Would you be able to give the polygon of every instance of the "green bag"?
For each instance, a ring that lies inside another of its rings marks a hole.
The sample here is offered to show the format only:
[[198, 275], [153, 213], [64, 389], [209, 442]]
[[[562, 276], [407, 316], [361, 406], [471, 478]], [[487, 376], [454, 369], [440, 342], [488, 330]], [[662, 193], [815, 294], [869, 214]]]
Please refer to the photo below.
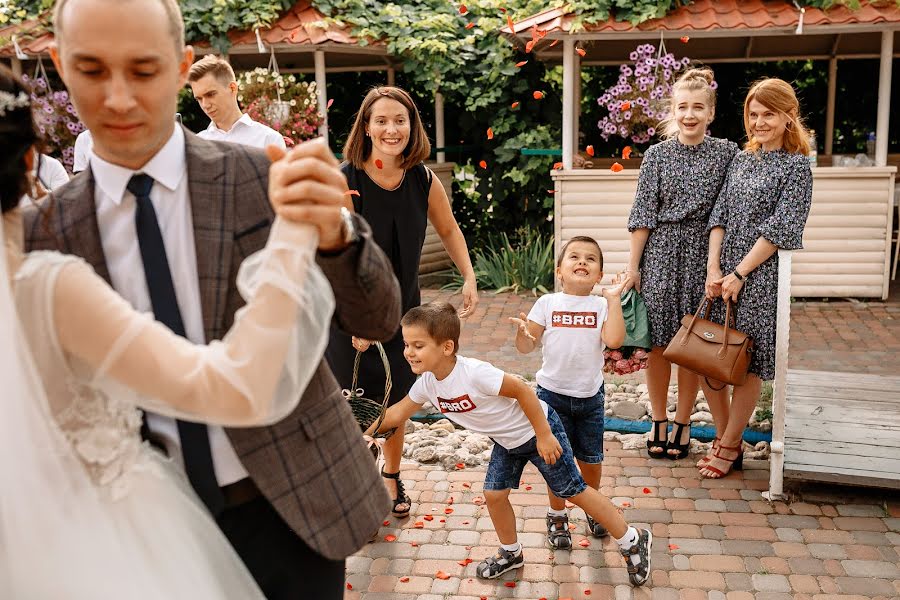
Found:
[[621, 348], [623, 356], [627, 358], [637, 349], [651, 350], [652, 344], [649, 328], [649, 321], [645, 304], [639, 293], [632, 288], [623, 294], [621, 298], [621, 303], [625, 325], [626, 336]]

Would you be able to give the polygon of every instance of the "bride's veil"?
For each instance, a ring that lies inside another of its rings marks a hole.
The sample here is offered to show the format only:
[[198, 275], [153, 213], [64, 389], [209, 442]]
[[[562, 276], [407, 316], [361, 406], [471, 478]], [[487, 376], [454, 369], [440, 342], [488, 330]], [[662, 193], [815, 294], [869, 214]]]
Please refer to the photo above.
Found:
[[132, 598], [139, 597], [151, 574], [143, 572], [142, 565], [130, 560], [134, 550], [122, 542], [124, 538], [106, 515], [95, 488], [50, 416], [45, 392], [19, 321], [8, 271], [3, 227], [0, 227], [0, 598], [30, 600]]

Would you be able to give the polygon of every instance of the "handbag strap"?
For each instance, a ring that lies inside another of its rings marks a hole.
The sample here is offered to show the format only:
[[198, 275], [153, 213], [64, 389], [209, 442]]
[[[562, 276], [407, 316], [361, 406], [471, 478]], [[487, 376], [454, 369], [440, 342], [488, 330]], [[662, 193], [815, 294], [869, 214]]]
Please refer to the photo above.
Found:
[[[377, 431], [384, 419], [385, 413], [389, 399], [392, 386], [391, 371], [389, 362], [385, 351], [381, 342], [375, 342], [374, 344], [378, 350], [382, 360], [385, 372], [385, 383], [384, 394], [380, 413], [376, 423], [375, 431]], [[351, 391], [355, 394], [358, 387], [358, 374], [362, 353], [363, 352], [357, 351], [355, 356]]]
[[729, 300], [725, 301], [726, 307], [726, 313], [723, 325], [723, 340], [722, 345], [717, 355], [720, 359], [725, 357], [727, 353], [729, 326], [733, 320], [732, 307], [732, 302]]
[[[697, 309], [690, 322], [680, 343], [682, 346], [687, 344], [689, 336], [696, 321], [700, 316], [701, 311], [705, 312], [703, 318], [708, 319], [711, 311], [711, 303], [708, 299], [704, 297]], [[704, 310], [704, 306], [706, 310]]]

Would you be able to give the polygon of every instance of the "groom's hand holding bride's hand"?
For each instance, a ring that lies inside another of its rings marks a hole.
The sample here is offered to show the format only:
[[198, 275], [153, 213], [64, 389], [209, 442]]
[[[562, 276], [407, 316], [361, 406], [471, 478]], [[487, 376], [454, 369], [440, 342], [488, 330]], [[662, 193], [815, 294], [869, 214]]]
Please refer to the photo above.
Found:
[[319, 250], [327, 252], [340, 251], [346, 246], [341, 208], [348, 205], [346, 180], [333, 153], [324, 139], [318, 138], [298, 145], [287, 152], [275, 146], [266, 147], [266, 152], [272, 163], [269, 174], [269, 199], [277, 215], [291, 221], [310, 224], [316, 227], [319, 233]]

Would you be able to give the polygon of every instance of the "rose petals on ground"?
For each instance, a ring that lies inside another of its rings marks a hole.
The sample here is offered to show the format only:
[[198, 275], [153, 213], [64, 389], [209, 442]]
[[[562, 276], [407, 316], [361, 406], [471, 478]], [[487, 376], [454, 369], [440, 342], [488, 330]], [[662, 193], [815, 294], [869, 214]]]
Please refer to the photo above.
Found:
[[418, 543], [414, 541], [409, 544], [413, 547], [418, 547]]
[[613, 172], [619, 172], [623, 170], [624, 168], [620, 163], [616, 162], [614, 162], [610, 169]]
[[387, 542], [392, 542], [396, 541], [397, 537], [395, 535], [389, 534], [385, 536], [384, 539]]
[[592, 593], [590, 589], [585, 589], [584, 592], [584, 594], [589, 596]]
[[[626, 501], [624, 502], [622, 502], [622, 506], [625, 507], [630, 507], [631, 505], [631, 503]], [[621, 169], [622, 168], [618, 169], [621, 170]], [[618, 164], [617, 162], [616, 164]], [[621, 168], [621, 165], [620, 166]]]
[[534, 91], [533, 93], [533, 97], [535, 100], [539, 100], [543, 99], [545, 95], [544, 92], [540, 91]]
[[575, 49], [579, 56], [584, 57], [586, 56], [586, 51], [582, 48], [577, 48]]
[[525, 485], [525, 490], [527, 491], [531, 491], [533, 489], [531, 485], [527, 485], [526, 487]]
[[443, 580], [448, 580], [451, 576], [441, 570], [439, 570], [435, 575], [436, 578]]
[[470, 488], [471, 486], [472, 485], [467, 482], [463, 482], [465, 483], [462, 483], [462, 487], [466, 488]]
[[454, 498], [451, 496], [448, 500], [448, 505], [453, 505], [454, 503]]
[[648, 488], [646, 487], [642, 490], [644, 494], [650, 494], [651, 492], [652, 491]]
[[508, 588], [514, 588], [516, 587], [516, 583], [512, 581], [508, 581], [504, 583], [504, 586]]
[[426, 515], [422, 518], [426, 521], [431, 521], [435, 518], [431, 515]]
[[679, 546], [676, 544], [669, 544], [668, 547], [671, 550], [675, 550], [679, 549]]
[[583, 539], [579, 542], [579, 546], [586, 548], [590, 546], [590, 542], [587, 539]]
[[472, 503], [479, 506], [484, 504], [485, 502], [484, 498], [480, 496], [478, 496], [473, 499]]
[[348, 583], [346, 583], [346, 587], [348, 590], [352, 590], [353, 588], [352, 584]]
[[586, 148], [586, 152], [589, 156], [593, 157], [595, 154], [594, 148], [592, 145], [588, 145]]
[[448, 515], [453, 513], [455, 509], [448, 507], [444, 509], [444, 513]]
[[626, 146], [622, 151], [622, 157], [624, 160], [628, 160], [631, 156], [632, 150], [631, 146]]
[[383, 526], [387, 526], [390, 525], [390, 521], [386, 520], [384, 521], [383, 522]]
[[528, 60], [524, 60], [517, 63], [514, 65], [518, 68], [520, 68], [529, 62]]
[[399, 580], [401, 583], [405, 583], [410, 581], [410, 579], [408, 576], [404, 576], [399, 579]]
[[488, 140], [492, 140], [494, 136], [494, 135], [493, 131], [491, 127], [488, 127], [486, 132], [487, 138]]
[[469, 558], [465, 558], [457, 563], [464, 567], [473, 562], [473, 559]]
[[417, 528], [424, 528], [424, 522], [420, 521], [418, 521], [414, 523], [414, 527]]
[[[485, 160], [480, 160], [479, 165], [482, 169], [486, 169], [487, 168], [487, 164]], [[457, 463], [457, 469], [461, 469], [465, 466], [461, 464], [463, 463], [459, 463], [458, 465]]]
[[462, 525], [466, 525], [470, 524], [470, 521], [464, 521], [463, 520]]

